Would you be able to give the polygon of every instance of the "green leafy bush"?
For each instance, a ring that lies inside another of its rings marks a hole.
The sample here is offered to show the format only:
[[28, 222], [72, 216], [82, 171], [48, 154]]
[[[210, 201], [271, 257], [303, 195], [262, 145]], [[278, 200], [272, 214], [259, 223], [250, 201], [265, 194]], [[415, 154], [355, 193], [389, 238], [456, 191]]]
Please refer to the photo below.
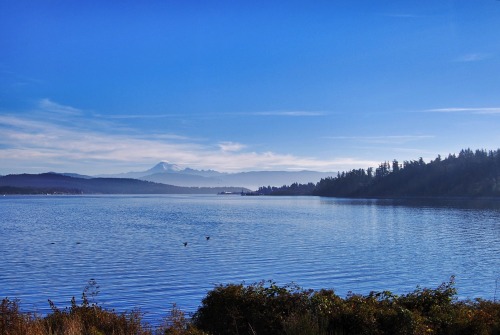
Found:
[[208, 293], [194, 317], [193, 322], [195, 326], [213, 335], [252, 334], [266, 335], [270, 334], [330, 334], [334, 335], [361, 334], [371, 335], [388, 334], [404, 335], [437, 334], [449, 335], [476, 334], [499, 334], [500, 316], [500, 303], [480, 300], [460, 302], [456, 301], [456, 293], [453, 276], [448, 283], [444, 283], [435, 289], [422, 289], [418, 287], [415, 291], [405, 295], [397, 296], [388, 291], [371, 293], [366, 295], [349, 294], [345, 299], [338, 296], [331, 290], [310, 291], [302, 289], [294, 285], [278, 286], [273, 282], [261, 282], [246, 286], [231, 284], [218, 286]]
[[283, 323], [292, 313], [305, 310], [309, 303], [309, 296], [312, 291], [305, 291], [294, 285], [289, 285], [282, 287], [277, 286], [274, 282], [262, 282], [246, 286], [239, 284], [220, 285], [208, 293], [202, 301], [202, 305], [194, 315], [194, 322], [197, 327], [213, 334], [277, 334], [282, 333]]
[[197, 312], [190, 319], [174, 305], [162, 324], [154, 329], [142, 321], [142, 314], [138, 311], [123, 313], [105, 310], [94, 301], [99, 287], [91, 280], [82, 295], [82, 302], [78, 305], [73, 297], [70, 307], [61, 310], [51, 303], [52, 312], [44, 317], [20, 312], [18, 301], [5, 298], [0, 305], [0, 335], [233, 335], [251, 334], [266, 335], [379, 335], [385, 334], [398, 335], [500, 335], [500, 303], [496, 301], [477, 300], [457, 301], [453, 277], [435, 289], [417, 288], [412, 292], [399, 296], [388, 291], [372, 292], [368, 295], [350, 294], [345, 298], [338, 297], [333, 290], [306, 290], [294, 285], [279, 286], [273, 281], [255, 283], [250, 285], [238, 284], [218, 285], [207, 294]]

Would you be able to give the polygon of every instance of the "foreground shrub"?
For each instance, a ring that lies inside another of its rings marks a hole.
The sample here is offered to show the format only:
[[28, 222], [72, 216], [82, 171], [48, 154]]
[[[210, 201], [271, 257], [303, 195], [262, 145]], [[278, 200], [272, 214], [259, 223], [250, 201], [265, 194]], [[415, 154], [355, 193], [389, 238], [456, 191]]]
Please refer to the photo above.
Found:
[[165, 317], [162, 324], [157, 328], [155, 334], [160, 335], [204, 335], [207, 334], [203, 332], [194, 327], [190, 321], [186, 318], [185, 313], [177, 308], [176, 304], [174, 304], [170, 312], [170, 314]]
[[19, 309], [19, 305], [17, 300], [10, 300], [6, 298], [2, 300], [0, 307], [0, 335], [24, 335], [28, 334], [33, 335], [44, 335], [45, 333], [44, 326], [41, 320], [35, 316], [29, 313], [21, 313]]
[[95, 304], [90, 304], [84, 295], [82, 305], [77, 305], [74, 297], [71, 302], [71, 307], [63, 310], [58, 309], [51, 301], [52, 313], [43, 319], [48, 334], [78, 334], [99, 335], [103, 334], [126, 335], [147, 335], [152, 334], [150, 330], [142, 324], [142, 314], [138, 311], [133, 311], [129, 313], [122, 313], [118, 314], [113, 311], [108, 311], [101, 307]]
[[195, 326], [214, 335], [247, 334], [269, 335], [274, 334], [330, 334], [335, 335], [360, 334], [373, 335], [386, 334], [409, 335], [432, 334], [446, 335], [485, 334], [500, 334], [500, 303], [480, 300], [460, 302], [456, 301], [456, 291], [454, 287], [454, 277], [435, 289], [417, 289], [409, 294], [398, 296], [388, 291], [382, 292], [373, 292], [368, 295], [349, 294], [345, 299], [339, 297], [331, 290], [312, 291], [289, 285], [281, 287], [272, 282], [262, 282], [246, 286], [231, 284], [218, 286], [208, 293], [194, 317], [193, 322]]
[[113, 310], [106, 310], [95, 302], [95, 298], [99, 291], [96, 281], [92, 279], [85, 288], [82, 297], [82, 303], [78, 305], [75, 298], [72, 298], [70, 308], [59, 309], [53, 302], [48, 300], [52, 311], [46, 317], [41, 317], [28, 313], [20, 312], [18, 300], [3, 299], [0, 306], [0, 335], [204, 335], [207, 333], [197, 330], [179, 309], [174, 305], [170, 313], [161, 325], [154, 330], [146, 323], [142, 319], [143, 314], [138, 311], [134, 311], [127, 313], [117, 313]]
[[295, 286], [288, 285], [281, 288], [272, 282], [261, 282], [256, 284], [245, 286], [241, 284], [220, 285], [208, 293], [202, 301], [202, 305], [194, 315], [194, 325], [212, 334], [278, 334], [282, 332], [284, 320], [292, 314], [304, 313], [309, 303], [309, 296], [312, 291], [305, 291]]
[[84, 291], [80, 306], [73, 297], [70, 307], [61, 310], [51, 303], [52, 312], [43, 318], [33, 314], [20, 312], [18, 301], [3, 299], [0, 306], [0, 335], [231, 335], [255, 334], [262, 335], [380, 335], [384, 334], [405, 335], [431, 334], [436, 335], [500, 335], [500, 302], [477, 299], [457, 302], [453, 276], [450, 281], [434, 289], [417, 289], [410, 293], [398, 296], [388, 291], [371, 293], [367, 295], [350, 294], [345, 298], [338, 297], [333, 290], [305, 290], [295, 285], [278, 286], [273, 282], [262, 282], [249, 285], [238, 284], [218, 285], [207, 294], [191, 320], [174, 305], [170, 313], [157, 328], [153, 329], [142, 321], [142, 315], [138, 310], [127, 313], [118, 313], [106, 310], [91, 301], [97, 293], [97, 285], [93, 281]]
[[142, 322], [142, 314], [138, 311], [127, 313], [118, 313], [106, 310], [94, 303], [91, 304], [84, 294], [82, 303], [78, 305], [73, 297], [70, 308], [60, 309], [50, 302], [52, 313], [42, 318], [28, 313], [21, 313], [17, 299], [13, 301], [7, 298], [3, 299], [0, 306], [0, 335], [204, 335], [208, 334], [195, 328], [182, 312], [174, 306], [162, 324], [154, 330], [147, 324]]

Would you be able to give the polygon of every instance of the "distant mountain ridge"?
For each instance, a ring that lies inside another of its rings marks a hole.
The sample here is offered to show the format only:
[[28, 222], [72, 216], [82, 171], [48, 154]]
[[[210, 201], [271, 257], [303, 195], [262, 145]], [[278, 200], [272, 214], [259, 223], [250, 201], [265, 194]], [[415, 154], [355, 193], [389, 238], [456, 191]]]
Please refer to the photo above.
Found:
[[207, 177], [222, 175], [223, 173], [211, 170], [197, 170], [189, 168], [185, 168], [183, 169], [177, 165], [166, 162], [160, 162], [153, 167], [147, 170], [114, 174], [101, 174], [94, 177], [113, 178], [127, 178], [140, 179], [147, 176], [151, 175], [167, 173], [174, 174], [197, 175]]
[[224, 192], [235, 192], [250, 191], [247, 189], [226, 187], [220, 188], [196, 187], [182, 187], [157, 183], [129, 178], [86, 178], [70, 176], [51, 172], [52, 173], [32, 174], [25, 174], [9, 175], [0, 177], [0, 194], [214, 194]]
[[335, 175], [335, 172], [299, 171], [255, 171], [249, 172], [227, 173], [210, 170], [199, 170], [188, 168], [181, 169], [178, 165], [165, 162], [160, 162], [150, 169], [140, 172], [131, 172], [116, 174], [101, 175], [97, 177], [118, 178], [131, 178], [177, 186], [190, 187], [242, 187], [252, 189], [256, 189], [262, 186], [279, 186], [288, 185], [294, 183], [302, 183], [317, 182], [322, 179]]

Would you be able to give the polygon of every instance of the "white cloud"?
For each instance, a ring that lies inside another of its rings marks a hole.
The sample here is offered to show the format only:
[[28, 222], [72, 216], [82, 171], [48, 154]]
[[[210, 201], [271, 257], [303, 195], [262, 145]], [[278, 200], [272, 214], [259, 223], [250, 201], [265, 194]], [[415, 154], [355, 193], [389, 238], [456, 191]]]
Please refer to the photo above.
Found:
[[428, 109], [423, 111], [426, 112], [447, 113], [463, 113], [484, 114], [496, 114], [500, 113], [500, 107], [477, 108], [468, 108], [460, 107], [458, 108], [454, 107], [452, 108], [446, 108]]
[[143, 138], [145, 138], [161, 140], [175, 140], [184, 141], [189, 140], [193, 141], [195, 139], [184, 136], [173, 134], [151, 134], [153, 135], [148, 135]]
[[303, 117], [318, 116], [322, 116], [327, 115], [327, 113], [322, 111], [266, 111], [262, 112], [259, 112], [251, 113], [255, 115], [268, 116], [278, 116], [297, 117]]
[[184, 117], [184, 115], [180, 114], [130, 114], [124, 115], [126, 114], [106, 115], [101, 115], [97, 114], [96, 116], [97, 116], [109, 119], [157, 119], [175, 117]]
[[38, 107], [43, 110], [51, 112], [60, 114], [75, 115], [81, 115], [82, 111], [76, 108], [56, 103], [47, 98], [43, 99], [41, 99], [38, 103]]
[[[234, 117], [257, 116], [271, 116], [294, 117], [308, 117], [323, 116], [328, 115], [328, 112], [322, 111], [302, 111], [298, 110], [296, 111], [269, 111], [253, 112], [241, 113], [237, 112], [231, 113], [212, 113], [190, 114], [190, 117], [204, 118], [211, 117], [225, 117], [230, 116]], [[181, 113], [165, 113], [163, 114], [126, 114], [104, 115], [96, 114], [96, 116], [108, 119], [150, 119], [173, 118], [183, 118], [186, 116]]]
[[470, 53], [461, 56], [455, 59], [456, 62], [475, 62], [484, 60], [488, 59], [492, 57], [492, 55], [488, 53]]
[[389, 144], [399, 143], [399, 144], [408, 142], [413, 141], [417, 141], [431, 139], [436, 137], [433, 135], [386, 135], [384, 136], [336, 136], [326, 137], [327, 139], [338, 140], [358, 141], [376, 143], [391, 143]]
[[267, 111], [263, 112], [260, 112], [248, 113], [252, 115], [273, 116], [287, 116], [291, 117], [308, 116], [323, 116], [328, 114], [327, 112], [321, 111]]
[[[347, 158], [327, 160], [281, 153], [252, 151], [246, 144], [229, 141], [213, 143], [206, 139], [194, 139], [174, 134], [144, 134], [135, 129], [126, 129], [110, 122], [102, 123], [100, 118], [95, 119], [92, 115], [85, 115], [75, 108], [58, 104], [48, 99], [39, 102], [38, 110], [25, 114], [20, 113], [0, 115], [0, 160], [4, 162], [0, 168], [0, 174], [9, 173], [60, 171], [93, 174], [130, 171], [153, 165], [160, 161], [171, 161], [181, 166], [202, 169], [212, 169], [224, 172], [232, 172], [256, 170], [302, 170], [335, 171], [355, 166], [364, 167], [372, 162]], [[48, 111], [66, 115], [60, 118], [46, 118]]]
[[245, 145], [239, 143], [231, 142], [222, 142], [217, 146], [224, 152], [235, 152], [240, 151], [246, 147]]

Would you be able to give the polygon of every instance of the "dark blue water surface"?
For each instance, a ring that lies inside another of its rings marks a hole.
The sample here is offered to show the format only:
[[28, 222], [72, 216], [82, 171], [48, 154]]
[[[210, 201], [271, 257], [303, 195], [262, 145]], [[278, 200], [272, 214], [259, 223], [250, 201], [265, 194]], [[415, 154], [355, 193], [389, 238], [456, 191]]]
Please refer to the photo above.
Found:
[[61, 307], [68, 306], [73, 295], [79, 299], [88, 280], [94, 279], [100, 287], [95, 301], [107, 308], [125, 312], [139, 307], [148, 321], [155, 323], [168, 313], [174, 303], [184, 311], [194, 312], [207, 292], [217, 284], [273, 280], [280, 284], [295, 283], [305, 288], [330, 288], [343, 297], [350, 291], [365, 294], [371, 291], [390, 290], [396, 293], [406, 293], [414, 290], [417, 285], [434, 288], [455, 274], [459, 298], [499, 298], [500, 286], [495, 293], [500, 271], [500, 200], [359, 200], [312, 197], [254, 197], [203, 195], [145, 196], [0, 196], [0, 297], [19, 298], [23, 310], [45, 313], [49, 311], [48, 298]]

